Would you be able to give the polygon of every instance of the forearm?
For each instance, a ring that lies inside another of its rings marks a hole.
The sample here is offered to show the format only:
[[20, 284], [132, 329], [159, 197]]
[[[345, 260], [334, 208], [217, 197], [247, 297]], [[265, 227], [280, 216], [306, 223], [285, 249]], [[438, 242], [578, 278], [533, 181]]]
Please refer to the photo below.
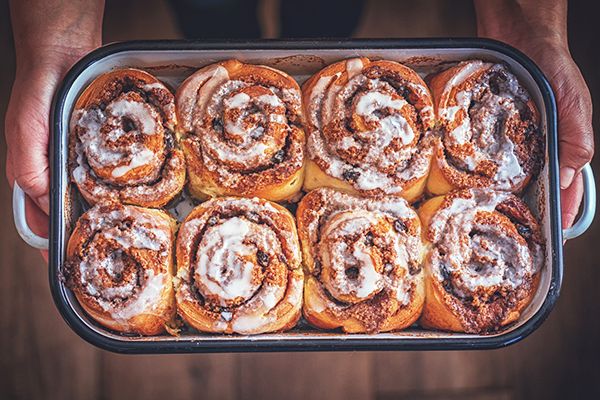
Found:
[[101, 44], [101, 29], [104, 4], [104, 0], [10, 0], [10, 9], [18, 68], [40, 67], [49, 64], [59, 64], [70, 65], [85, 53]]
[[567, 48], [567, 0], [475, 0], [475, 5], [477, 17], [477, 27], [479, 36], [487, 37], [502, 40], [518, 48], [527, 47], [528, 42], [543, 42]]

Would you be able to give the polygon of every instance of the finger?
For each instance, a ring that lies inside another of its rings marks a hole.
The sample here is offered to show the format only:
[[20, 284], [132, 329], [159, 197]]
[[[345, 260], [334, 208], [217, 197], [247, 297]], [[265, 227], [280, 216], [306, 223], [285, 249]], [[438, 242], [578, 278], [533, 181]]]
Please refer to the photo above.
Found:
[[[26, 214], [27, 222], [29, 226], [35, 234], [42, 237], [47, 238], [49, 234], [49, 219], [47, 214], [43, 211], [28, 197], [26, 197]], [[48, 250], [41, 250], [41, 255], [45, 262], [48, 262]]]
[[566, 189], [561, 190], [562, 226], [565, 228], [571, 227], [578, 213], [583, 195], [583, 180], [581, 174], [578, 174], [571, 185]]

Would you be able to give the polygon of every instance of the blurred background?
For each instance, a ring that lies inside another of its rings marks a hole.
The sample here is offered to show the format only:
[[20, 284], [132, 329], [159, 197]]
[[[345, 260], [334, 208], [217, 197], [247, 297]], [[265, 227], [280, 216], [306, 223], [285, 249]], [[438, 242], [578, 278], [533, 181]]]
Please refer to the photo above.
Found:
[[[188, 398], [249, 399], [481, 399], [485, 400], [528, 399], [600, 398], [600, 289], [600, 257], [592, 250], [600, 238], [600, 223], [596, 222], [585, 235], [566, 244], [564, 284], [560, 299], [547, 321], [527, 339], [506, 349], [471, 352], [394, 352], [242, 354], [158, 356], [122, 356], [99, 350], [81, 340], [62, 320], [51, 299], [46, 267], [39, 254], [20, 240], [12, 224], [11, 195], [8, 185], [0, 184], [0, 351], [0, 399], [183, 399]], [[472, 36], [476, 35], [474, 10], [471, 0], [433, 0], [419, 1], [369, 0], [362, 11], [354, 37], [409, 37]], [[138, 39], [182, 38], [170, 2], [158, 0], [108, 1], [104, 21], [104, 42]], [[596, 109], [600, 108], [600, 29], [596, 11], [590, 9], [591, 1], [570, 1], [569, 26], [571, 50], [589, 85]], [[14, 73], [14, 55], [7, 0], [0, 0], [0, 122], [4, 119]], [[261, 0], [258, 7], [259, 27], [263, 37], [276, 38], [282, 30], [276, 18], [280, 4], [278, 0]], [[0, 174], [4, 180], [6, 146], [3, 133], [0, 140]], [[596, 173], [600, 174], [599, 156], [593, 163]], [[597, 112], [594, 118], [595, 131], [600, 129]]]

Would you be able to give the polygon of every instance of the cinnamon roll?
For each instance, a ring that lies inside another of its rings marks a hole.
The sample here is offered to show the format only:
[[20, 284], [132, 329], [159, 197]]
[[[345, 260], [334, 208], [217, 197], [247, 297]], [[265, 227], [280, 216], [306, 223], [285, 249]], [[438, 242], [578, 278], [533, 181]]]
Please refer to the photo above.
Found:
[[66, 260], [63, 271], [67, 286], [72, 290], [82, 307], [95, 321], [108, 328], [119, 332], [152, 335], [163, 333], [166, 325], [173, 321], [176, 312], [174, 291], [172, 286], [174, 233], [176, 228], [175, 221], [162, 211], [121, 204], [117, 202], [100, 202], [80, 217], [68, 242]]
[[227, 197], [209, 200], [194, 209], [183, 223], [178, 234], [176, 250], [178, 269], [175, 285], [179, 314], [192, 327], [205, 332], [252, 334], [286, 330], [295, 326], [301, 311], [303, 278], [300, 250], [293, 217], [285, 208], [265, 200]]
[[182, 142], [188, 164], [189, 190], [196, 197], [203, 198], [230, 195], [241, 196], [255, 196], [275, 201], [287, 200], [295, 196], [301, 188], [304, 170], [304, 132], [302, 127], [301, 99], [299, 85], [289, 76], [283, 72], [264, 66], [245, 64], [233, 59], [202, 68], [188, 78], [179, 88], [176, 95], [177, 109], [182, 131], [188, 137]]
[[520, 193], [539, 169], [544, 155], [544, 140], [539, 127], [539, 113], [530, 96], [504, 64], [495, 64], [477, 60], [463, 62], [436, 75], [429, 81], [442, 135], [435, 148], [434, 158], [427, 186], [429, 192], [436, 195], [458, 188], [482, 187]]
[[468, 189], [429, 199], [418, 210], [424, 227], [424, 236], [429, 248], [425, 263], [426, 299], [420, 322], [422, 327], [469, 333], [483, 333], [495, 331], [517, 320], [525, 307], [531, 302], [539, 282], [539, 272], [543, 265], [544, 247], [539, 224], [523, 201], [509, 193], [487, 189]]
[[300, 201], [297, 212], [298, 229], [303, 251], [303, 262], [306, 270], [303, 312], [307, 321], [318, 328], [327, 329], [339, 328], [348, 333], [389, 331], [403, 329], [416, 321], [420, 314], [424, 299], [424, 283], [421, 265], [423, 254], [421, 238], [421, 225], [416, 212], [401, 197], [364, 198], [327, 188], [320, 188], [310, 192]]
[[162, 207], [181, 191], [185, 183], [185, 164], [182, 151], [177, 148], [177, 141], [173, 132], [176, 124], [175, 104], [173, 95], [163, 84], [150, 74], [136, 69], [120, 69], [99, 76], [85, 89], [76, 102], [71, 121], [69, 151], [69, 166], [70, 176], [84, 198], [92, 205], [102, 200], [117, 200], [125, 203], [149, 207]]
[[365, 195], [401, 195], [410, 201], [415, 200], [423, 193], [433, 151], [425, 134], [435, 124], [431, 96], [426, 85], [416, 72], [401, 64], [391, 61], [371, 61], [366, 58], [355, 58], [332, 64], [311, 77], [303, 86], [303, 102], [308, 123], [307, 142], [308, 163], [304, 188], [310, 190], [319, 187], [331, 187]]

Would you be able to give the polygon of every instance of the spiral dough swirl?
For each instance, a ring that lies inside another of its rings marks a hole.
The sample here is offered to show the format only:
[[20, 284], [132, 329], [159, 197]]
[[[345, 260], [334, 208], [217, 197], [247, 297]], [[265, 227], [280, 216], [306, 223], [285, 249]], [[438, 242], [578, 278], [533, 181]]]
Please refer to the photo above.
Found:
[[536, 277], [543, 263], [543, 248], [539, 226], [525, 204], [513, 195], [488, 189], [471, 189], [448, 194], [431, 219], [427, 233], [432, 245], [427, 261], [434, 280], [440, 284], [450, 308], [456, 311], [457, 317], [467, 332], [482, 332], [497, 329], [504, 324], [506, 317], [521, 310], [536, 288]]
[[303, 85], [304, 104], [310, 129], [307, 142], [308, 156], [328, 175], [348, 183], [363, 194], [399, 194], [410, 185], [428, 173], [432, 149], [425, 144], [424, 133], [433, 127], [434, 119], [431, 96], [426, 85], [414, 71], [398, 63], [390, 61], [371, 61], [365, 58], [357, 58], [336, 63], [319, 72]]
[[179, 233], [177, 245], [178, 270], [176, 286], [180, 312], [186, 321], [198, 329], [212, 332], [245, 333], [249, 334], [288, 328], [295, 323], [299, 314], [302, 289], [302, 277], [299, 248], [292, 217], [281, 207], [260, 199], [223, 198], [209, 201], [196, 208], [185, 221]]
[[173, 132], [176, 122], [174, 98], [168, 89], [154, 77], [144, 71], [128, 69], [114, 71], [101, 76], [94, 81], [79, 98], [72, 116], [71, 125], [72, 139], [70, 145], [71, 178], [76, 183], [84, 197], [91, 203], [111, 199], [138, 205], [157, 207], [165, 204], [182, 189], [185, 178], [185, 166], [182, 152], [176, 148]]
[[186, 80], [178, 90], [177, 97], [178, 112], [183, 130], [188, 137], [185, 142], [189, 164], [190, 174], [197, 175], [211, 185], [219, 187], [213, 195], [242, 194], [248, 196], [261, 194], [260, 190], [285, 183], [302, 168], [304, 159], [304, 137], [299, 87], [291, 77], [284, 73], [268, 67], [244, 64], [236, 60], [230, 60], [202, 68]]
[[[110, 321], [109, 326], [114, 329], [145, 334], [155, 334], [164, 331], [164, 324], [170, 320], [175, 309], [170, 270], [171, 246], [173, 242], [171, 220], [165, 213], [157, 210], [149, 210], [133, 206], [125, 206], [118, 203], [100, 203], [82, 215], [69, 242], [65, 274], [68, 283], [86, 310], [100, 321]], [[148, 315], [158, 319], [158, 323], [142, 323], [135, 318]]]
[[422, 247], [420, 236], [420, 223], [415, 211], [401, 198], [369, 200], [328, 189], [318, 189], [309, 193], [300, 203], [298, 214], [299, 231], [303, 245], [305, 262], [311, 273], [306, 289], [305, 314], [319, 326], [335, 327], [340, 326], [347, 331], [373, 331], [399, 329], [408, 325], [416, 320], [422, 299], [420, 292], [423, 276], [421, 271]]

